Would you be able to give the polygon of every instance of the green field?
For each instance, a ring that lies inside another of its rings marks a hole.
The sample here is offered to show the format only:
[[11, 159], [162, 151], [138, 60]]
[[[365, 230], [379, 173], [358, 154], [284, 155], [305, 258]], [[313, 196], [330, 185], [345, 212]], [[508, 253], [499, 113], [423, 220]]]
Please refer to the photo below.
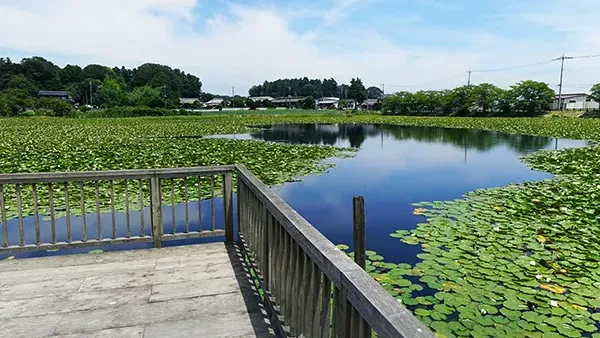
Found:
[[[574, 337], [596, 334], [600, 315], [600, 147], [592, 146], [587, 148], [540, 152], [524, 160], [532, 168], [557, 174], [555, 179], [469, 193], [463, 200], [426, 202], [416, 205], [426, 221], [412, 231], [399, 231], [391, 235], [408, 244], [422, 246], [421, 262], [415, 265], [386, 263], [384, 258], [370, 252], [369, 272], [391, 293], [411, 309], [421, 320], [443, 336]], [[248, 132], [249, 126], [289, 123], [370, 123], [481, 129], [600, 141], [600, 120], [567, 118], [484, 118], [408, 117], [332, 114], [287, 114], [279, 115], [227, 115], [150, 118], [98, 119], [71, 119], [29, 118], [0, 120], [0, 173], [175, 167], [243, 163], [269, 185], [280, 184], [300, 176], [323, 171], [328, 166], [321, 161], [330, 157], [352, 155], [350, 151], [328, 147], [278, 144], [255, 141], [175, 137]], [[430, 296], [419, 295], [422, 290], [431, 290]]]

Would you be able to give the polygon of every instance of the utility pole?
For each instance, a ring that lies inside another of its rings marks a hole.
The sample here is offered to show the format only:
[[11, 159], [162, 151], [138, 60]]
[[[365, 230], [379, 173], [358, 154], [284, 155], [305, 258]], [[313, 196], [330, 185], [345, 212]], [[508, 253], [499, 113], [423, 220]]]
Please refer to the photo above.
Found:
[[471, 78], [472, 70], [469, 70], [467, 71], [468, 75], [468, 86], [472, 85], [471, 84]]
[[163, 85], [163, 89], [164, 101], [164, 108], [167, 109], [167, 89], [166, 85]]
[[382, 92], [385, 97], [385, 84], [381, 84]]
[[564, 69], [564, 63], [565, 59], [573, 59], [573, 57], [566, 57], [563, 53], [562, 57], [558, 58], [561, 60], [561, 63], [560, 81], [559, 88], [559, 94], [558, 99], [559, 111], [563, 111], [562, 98], [563, 79]]
[[92, 83], [90, 80], [89, 84], [90, 88], [90, 96], [89, 101], [91, 107], [92, 105]]
[[235, 103], [234, 99], [235, 95], [235, 86], [232, 86], [232, 107], [235, 108]]

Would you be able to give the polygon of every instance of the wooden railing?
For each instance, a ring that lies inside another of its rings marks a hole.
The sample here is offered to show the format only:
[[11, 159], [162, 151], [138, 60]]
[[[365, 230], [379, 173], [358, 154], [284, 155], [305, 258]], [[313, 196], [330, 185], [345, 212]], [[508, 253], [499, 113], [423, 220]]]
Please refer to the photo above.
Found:
[[[120, 244], [124, 243], [153, 242], [155, 247], [160, 247], [163, 241], [220, 236], [226, 235], [228, 241], [233, 242], [232, 176], [235, 166], [180, 168], [172, 169], [22, 174], [0, 174], [0, 253]], [[224, 215], [217, 228], [216, 195], [223, 195], [221, 206]], [[203, 222], [203, 197], [210, 205], [204, 206], [210, 213], [207, 222]], [[180, 213], [175, 208], [182, 208]]]
[[[107, 245], [152, 241], [157, 248], [164, 241], [225, 235], [225, 242], [235, 242], [232, 178], [235, 173], [237, 180], [237, 212], [238, 220], [237, 243], [255, 274], [272, 324], [278, 336], [309, 337], [366, 338], [375, 333], [380, 337], [407, 338], [434, 337], [432, 333], [370, 276], [242, 165], [231, 166], [123, 171], [20, 174], [0, 175], [0, 253]], [[215, 210], [216, 196], [221, 196], [222, 220], [217, 222]], [[209, 226], [204, 226], [203, 205], [210, 209]], [[196, 204], [197, 218], [191, 217], [190, 206]]]
[[239, 244], [256, 270], [264, 295], [265, 302], [273, 323], [283, 322], [282, 326], [275, 328], [295, 337], [367, 338], [374, 332], [380, 337], [407, 338], [434, 337], [431, 331], [422, 324], [367, 273], [336, 247], [317, 230], [243, 166], [237, 165]]

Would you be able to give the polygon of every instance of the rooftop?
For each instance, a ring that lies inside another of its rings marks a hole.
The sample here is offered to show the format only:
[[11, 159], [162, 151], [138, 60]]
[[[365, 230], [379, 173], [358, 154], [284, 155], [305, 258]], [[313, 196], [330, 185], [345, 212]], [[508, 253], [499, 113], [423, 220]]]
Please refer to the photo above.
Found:
[[64, 91], [54, 91], [44, 90], [40, 90], [38, 93], [39, 96], [44, 96], [61, 97], [65, 97], [69, 96], [68, 92]]

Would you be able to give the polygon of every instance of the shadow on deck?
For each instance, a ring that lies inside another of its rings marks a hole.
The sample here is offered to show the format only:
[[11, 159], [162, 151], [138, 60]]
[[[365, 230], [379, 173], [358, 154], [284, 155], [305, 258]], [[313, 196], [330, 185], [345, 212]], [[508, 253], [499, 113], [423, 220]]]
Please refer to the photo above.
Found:
[[4, 337], [83, 337], [87, 338], [96, 337], [270, 337], [274, 336], [261, 299], [251, 281], [249, 270], [242, 260], [237, 246], [219, 243], [190, 246], [81, 255], [49, 257], [0, 262], [0, 331]]

